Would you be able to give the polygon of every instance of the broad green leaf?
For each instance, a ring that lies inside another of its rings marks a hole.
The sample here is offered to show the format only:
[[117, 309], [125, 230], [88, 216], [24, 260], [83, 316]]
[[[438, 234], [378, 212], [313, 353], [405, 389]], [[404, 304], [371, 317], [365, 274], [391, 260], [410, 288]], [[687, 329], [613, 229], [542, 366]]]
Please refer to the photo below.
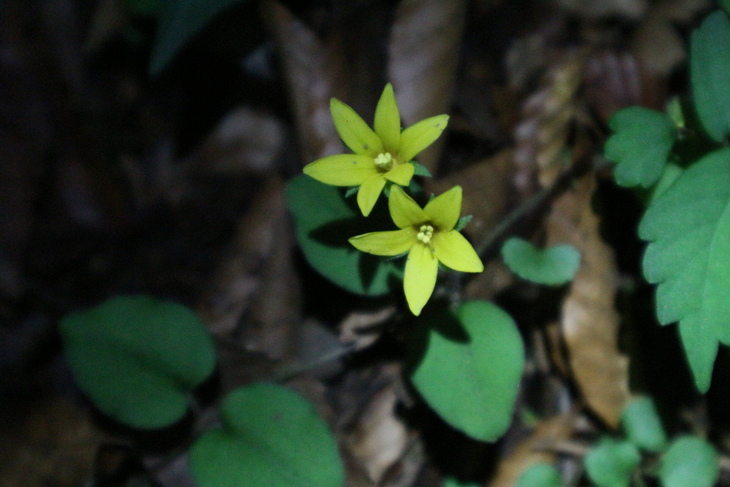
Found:
[[147, 296], [118, 296], [110, 299], [90, 310], [72, 313], [60, 322], [65, 354], [79, 386], [102, 412], [118, 421], [137, 428], [150, 429], [166, 427], [181, 419], [188, 409], [188, 393], [211, 374], [215, 366], [215, 352], [212, 341], [199, 317], [185, 306]]
[[691, 436], [684, 436], [674, 440], [662, 458], [659, 473], [660, 482], [663, 487], [712, 487], [717, 482], [719, 475], [718, 457], [714, 447], [699, 437]]
[[711, 138], [718, 142], [724, 141], [730, 133], [730, 22], [725, 11], [715, 11], [706, 18], [699, 28], [694, 31], [691, 36], [690, 71], [692, 92], [696, 110], [700, 120], [706, 131]]
[[523, 472], [518, 481], [515, 487], [562, 487], [563, 483], [560, 475], [556, 468], [553, 465], [545, 463], [538, 463], [531, 466]]
[[656, 452], [660, 451], [665, 447], [667, 439], [654, 403], [650, 397], [646, 396], [642, 396], [634, 399], [630, 402], [622, 414], [621, 420], [628, 440], [639, 448], [649, 451]]
[[512, 271], [522, 278], [539, 284], [550, 285], [562, 285], [572, 280], [580, 265], [580, 254], [572, 245], [557, 245], [544, 250], [535, 248], [531, 243], [519, 238], [510, 238], [504, 244], [501, 251], [504, 261]]
[[649, 197], [649, 204], [654, 200], [673, 184], [676, 179], [683, 173], [684, 169], [677, 164], [669, 163], [665, 167], [659, 180], [651, 190]]
[[658, 284], [656, 299], [658, 321], [663, 324], [679, 321], [681, 339], [698, 389], [704, 392], [709, 388], [718, 342], [730, 343], [730, 149], [726, 148], [710, 153], [687, 169], [659, 196], [650, 204], [640, 224], [639, 236], [649, 242], [643, 261], [644, 274], [648, 282]]
[[457, 479], [449, 477], [445, 479], [441, 487], [482, 487], [483, 484], [474, 482], [463, 482]]
[[641, 456], [635, 445], [625, 441], [619, 441], [612, 438], [604, 438], [596, 447], [589, 452], [584, 461], [588, 475], [593, 483], [599, 487], [629, 487], [632, 474], [640, 464]]
[[337, 188], [325, 185], [305, 175], [300, 175], [287, 182], [286, 192], [287, 202], [295, 221], [297, 238], [306, 259], [312, 267], [331, 281], [349, 291], [361, 295], [380, 296], [389, 292], [391, 279], [401, 280], [402, 271], [395, 262], [356, 250], [347, 240], [351, 237], [374, 231], [395, 229], [384, 207], [380, 213], [377, 205], [371, 217], [363, 218], [352, 200], [345, 200]]
[[522, 339], [511, 317], [492, 303], [481, 301], [470, 301], [461, 305], [455, 313], [443, 312], [427, 316], [427, 328], [420, 357], [411, 357], [413, 384], [429, 405], [449, 424], [473, 438], [484, 441], [495, 441], [504, 433], [511, 423], [512, 412], [524, 365], [524, 353]]
[[344, 473], [337, 446], [327, 426], [310, 403], [285, 387], [267, 383], [259, 383], [234, 390], [225, 397], [220, 407], [222, 428], [207, 431], [193, 446], [190, 452], [190, 468], [195, 479], [201, 487], [342, 487], [344, 483]]
[[606, 142], [604, 150], [606, 158], [617, 163], [614, 172], [614, 177], [617, 183], [622, 186], [639, 186], [648, 187], [655, 183], [661, 175], [676, 138], [676, 129], [671, 119], [662, 113], [642, 107], [635, 106], [623, 109], [613, 115], [609, 122], [610, 127], [614, 133]]
[[205, 27], [218, 13], [231, 6], [246, 0], [166, 0], [160, 16], [155, 39], [151, 54], [150, 71], [153, 75], [161, 72], [170, 61], [190, 39]]

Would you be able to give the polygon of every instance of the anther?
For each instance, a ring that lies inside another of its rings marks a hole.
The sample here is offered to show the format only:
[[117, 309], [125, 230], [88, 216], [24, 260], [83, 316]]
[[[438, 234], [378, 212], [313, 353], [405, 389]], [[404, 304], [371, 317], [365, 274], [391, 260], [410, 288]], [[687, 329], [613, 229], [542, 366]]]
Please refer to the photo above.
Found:
[[380, 169], [385, 170], [391, 170], [393, 163], [393, 156], [388, 152], [380, 153], [374, 160], [375, 165]]

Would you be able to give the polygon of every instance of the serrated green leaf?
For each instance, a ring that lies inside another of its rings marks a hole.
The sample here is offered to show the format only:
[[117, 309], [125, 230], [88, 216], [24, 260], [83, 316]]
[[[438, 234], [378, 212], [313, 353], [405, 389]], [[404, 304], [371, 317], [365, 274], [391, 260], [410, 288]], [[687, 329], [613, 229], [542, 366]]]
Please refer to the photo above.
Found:
[[150, 72], [154, 75], [160, 73], [181, 48], [196, 34], [200, 31], [219, 13], [230, 6], [247, 0], [167, 0], [160, 16], [151, 55]]
[[692, 92], [696, 111], [703, 126], [708, 135], [717, 142], [723, 142], [730, 133], [730, 22], [726, 14], [721, 11], [715, 11], [706, 18], [698, 29], [692, 33], [690, 45], [690, 71]]
[[197, 483], [202, 487], [227, 487], [234, 486], [257, 487], [341, 487], [344, 483], [344, 474], [336, 443], [327, 426], [310, 404], [297, 394], [281, 386], [265, 383], [259, 383], [235, 390], [224, 398], [220, 408], [222, 428], [209, 430], [194, 444], [190, 452], [190, 468]]
[[659, 473], [659, 477], [663, 487], [712, 487], [717, 482], [719, 475], [718, 457], [714, 447], [699, 437], [691, 436], [684, 436], [674, 440], [662, 458]]
[[120, 296], [109, 299], [97, 307], [68, 315], [60, 323], [65, 355], [80, 387], [103, 413], [129, 426], [146, 429], [166, 427], [181, 419], [188, 409], [188, 393], [211, 374], [215, 366], [215, 352], [212, 341], [199, 317], [185, 306], [147, 296]]
[[530, 243], [522, 239], [514, 237], [507, 240], [502, 247], [501, 253], [505, 263], [513, 272], [524, 279], [540, 284], [549, 285], [562, 285], [572, 280], [580, 265], [580, 254], [572, 245], [558, 245], [545, 249], [537, 249]]
[[360, 295], [379, 296], [386, 294], [390, 291], [390, 280], [401, 281], [403, 261], [392, 261], [358, 251], [348, 242], [348, 238], [377, 230], [392, 230], [394, 226], [387, 212], [387, 208], [376, 206], [369, 218], [363, 218], [352, 200], [345, 200], [337, 188], [323, 184], [305, 175], [300, 175], [289, 181], [286, 187], [287, 204], [294, 218], [297, 238], [306, 259], [312, 267], [331, 281], [349, 291]]
[[511, 317], [495, 305], [485, 301], [470, 301], [459, 307], [456, 313], [444, 312], [425, 316], [428, 327], [424, 341], [425, 349], [419, 351], [421, 355], [410, 358], [412, 370], [411, 379], [415, 387], [427, 402], [447, 423], [473, 438], [484, 441], [495, 441], [504, 433], [511, 423], [512, 413], [524, 365], [524, 351], [521, 337]]
[[543, 463], [536, 463], [525, 470], [519, 478], [516, 487], [562, 487], [563, 483], [560, 475], [556, 468], [551, 464]]
[[658, 284], [656, 298], [657, 316], [661, 325], [679, 321], [681, 338], [698, 390], [705, 392], [709, 387], [718, 341], [730, 344], [730, 148], [710, 153], [694, 164], [678, 177], [673, 184], [651, 203], [640, 223], [639, 236], [649, 242], [643, 261], [644, 274], [648, 282]]
[[609, 122], [610, 127], [614, 133], [607, 141], [604, 149], [606, 158], [617, 163], [614, 172], [614, 177], [617, 183], [622, 186], [639, 186], [648, 187], [655, 183], [661, 175], [676, 138], [676, 129], [671, 119], [662, 113], [642, 107], [632, 106], [621, 110], [612, 116]]
[[645, 450], [655, 452], [661, 451], [665, 447], [667, 439], [654, 403], [650, 397], [643, 396], [634, 399], [630, 402], [622, 414], [621, 421], [629, 441], [638, 447]]
[[589, 452], [584, 461], [587, 473], [593, 483], [599, 487], [629, 487], [632, 474], [639, 465], [641, 458], [639, 451], [633, 444], [625, 441], [619, 441], [612, 438], [603, 438], [596, 447]]

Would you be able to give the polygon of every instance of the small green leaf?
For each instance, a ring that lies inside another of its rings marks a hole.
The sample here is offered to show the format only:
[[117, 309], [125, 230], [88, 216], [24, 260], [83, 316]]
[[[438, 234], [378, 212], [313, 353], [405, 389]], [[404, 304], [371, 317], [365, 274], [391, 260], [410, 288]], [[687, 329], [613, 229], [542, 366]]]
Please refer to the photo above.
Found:
[[467, 215], [460, 217], [455, 227], [454, 226], [454, 230], [459, 231], [463, 230], [471, 221], [473, 219], [473, 215]]
[[708, 154], [688, 168], [659, 196], [650, 204], [639, 226], [639, 236], [649, 242], [643, 261], [644, 274], [648, 282], [658, 284], [656, 298], [657, 316], [661, 325], [679, 321], [682, 341], [698, 389], [703, 392], [709, 388], [718, 342], [730, 344], [730, 149], [726, 148]]
[[474, 482], [469, 482], [465, 483], [457, 479], [453, 478], [446, 478], [443, 483], [441, 487], [482, 487], [483, 484]]
[[616, 440], [612, 438], [603, 438], [596, 447], [589, 452], [585, 459], [585, 466], [591, 481], [599, 487], [629, 487], [632, 474], [640, 464], [641, 457], [637, 448], [629, 442]]
[[654, 403], [650, 397], [646, 396], [634, 398], [627, 406], [622, 415], [621, 420], [628, 440], [638, 447], [645, 450], [655, 452], [663, 450], [666, 444], [667, 439]]
[[185, 44], [189, 40], [206, 26], [218, 13], [231, 6], [246, 0], [167, 0], [160, 16], [155, 39], [151, 55], [150, 68], [151, 74], [155, 75], [161, 72], [170, 61]]
[[430, 171], [424, 166], [416, 161], [411, 161], [415, 168], [414, 175], [425, 177], [433, 177]]
[[202, 487], [227, 487], [234, 486], [257, 487], [342, 487], [344, 483], [344, 473], [336, 443], [327, 426], [310, 404], [297, 394], [281, 386], [265, 383], [259, 383], [234, 390], [224, 398], [220, 408], [222, 428], [209, 430], [194, 444], [190, 452], [190, 468], [197, 483]]
[[719, 475], [718, 457], [714, 447], [702, 439], [694, 436], [684, 436], [674, 440], [662, 458], [659, 473], [659, 477], [663, 487], [712, 487], [717, 482]]
[[211, 374], [215, 366], [215, 352], [212, 341], [199, 317], [187, 307], [147, 296], [122, 296], [112, 298], [92, 309], [70, 314], [61, 321], [60, 328], [66, 356], [79, 386], [102, 412], [123, 423], [137, 428], [150, 429], [166, 427], [181, 419], [188, 409], [188, 393]]
[[572, 280], [580, 265], [580, 254], [572, 245], [557, 245], [543, 250], [535, 248], [531, 243], [519, 238], [510, 238], [504, 244], [501, 251], [505, 263], [512, 271], [522, 278], [539, 284], [550, 285], [562, 285]]
[[676, 164], [670, 163], [665, 166], [665, 168], [659, 180], [651, 190], [649, 197], [649, 204], [655, 200], [660, 195], [673, 184], [676, 179], [684, 172], [684, 169]]
[[648, 187], [658, 180], [661, 175], [676, 138], [676, 129], [671, 119], [663, 113], [637, 106], [633, 106], [621, 110], [612, 116], [609, 122], [610, 127], [614, 133], [607, 141], [604, 149], [606, 158], [617, 163], [614, 173], [614, 177], [617, 183], [622, 186], [639, 186]]
[[698, 29], [692, 33], [690, 45], [690, 72], [693, 97], [696, 110], [700, 120], [706, 131], [711, 138], [718, 142], [723, 142], [730, 133], [730, 22], [725, 12], [715, 11], [706, 18]]
[[560, 475], [556, 468], [551, 464], [543, 463], [535, 463], [523, 472], [518, 481], [516, 487], [562, 487], [563, 483]]
[[432, 408], [453, 427], [476, 439], [484, 441], [495, 441], [504, 433], [511, 423], [512, 413], [524, 365], [524, 351], [521, 337], [511, 317], [492, 303], [481, 301], [470, 301], [459, 307], [456, 313], [445, 312], [428, 315], [424, 349], [417, 351], [421, 356], [411, 357], [412, 372], [411, 377], [414, 386]]
[[286, 194], [288, 206], [294, 218], [297, 238], [306, 259], [312, 267], [331, 281], [352, 293], [371, 296], [381, 296], [390, 292], [390, 283], [391, 279], [402, 280], [402, 261], [391, 261], [356, 250], [347, 240], [351, 237], [378, 230], [390, 230], [394, 228], [386, 209], [376, 206], [369, 218], [363, 218], [352, 200], [345, 200], [337, 188], [323, 184], [305, 175], [300, 175], [289, 181], [286, 187]]

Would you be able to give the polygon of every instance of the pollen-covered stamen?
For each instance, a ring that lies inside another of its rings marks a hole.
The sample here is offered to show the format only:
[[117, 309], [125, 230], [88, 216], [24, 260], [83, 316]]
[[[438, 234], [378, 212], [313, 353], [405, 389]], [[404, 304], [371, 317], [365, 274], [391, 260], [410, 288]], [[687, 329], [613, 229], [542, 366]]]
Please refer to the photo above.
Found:
[[388, 152], [384, 152], [386, 153], [381, 153], [373, 160], [377, 168], [383, 171], [388, 171], [392, 168], [394, 161], [393, 156]]
[[429, 244], [433, 236], [434, 228], [430, 225], [426, 224], [421, 226], [417, 235], [417, 239], [421, 242], [425, 244]]

